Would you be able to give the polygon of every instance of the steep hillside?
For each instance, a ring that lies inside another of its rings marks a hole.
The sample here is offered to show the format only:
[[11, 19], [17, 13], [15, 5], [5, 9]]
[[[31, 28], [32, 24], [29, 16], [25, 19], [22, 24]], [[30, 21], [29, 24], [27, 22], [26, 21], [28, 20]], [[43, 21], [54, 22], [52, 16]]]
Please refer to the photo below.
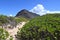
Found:
[[27, 11], [29, 10], [24, 9], [20, 11], [19, 11], [16, 16], [17, 17], [23, 17], [29, 19], [31, 19], [40, 15]]
[[18, 39], [23, 40], [60, 40], [60, 14], [47, 14], [42, 16], [41, 16], [33, 19], [28, 22], [22, 29], [18, 31], [17, 36]]

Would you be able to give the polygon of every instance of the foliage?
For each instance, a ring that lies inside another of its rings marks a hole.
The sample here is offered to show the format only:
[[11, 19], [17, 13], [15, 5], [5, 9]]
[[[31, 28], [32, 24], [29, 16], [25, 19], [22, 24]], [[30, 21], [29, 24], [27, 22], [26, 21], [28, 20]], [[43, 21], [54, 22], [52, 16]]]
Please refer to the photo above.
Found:
[[7, 31], [1, 28], [0, 29], [0, 40], [6, 40], [9, 35]]
[[15, 19], [15, 17], [11, 16], [10, 16], [7, 18], [11, 21], [14, 21]]
[[23, 17], [15, 17], [15, 19], [16, 23], [23, 22], [23, 21], [27, 21], [28, 20]]
[[4, 15], [0, 15], [0, 26], [1, 26], [6, 23], [13, 22], [17, 23], [16, 24], [23, 21], [27, 21], [28, 20], [22, 17], [18, 18], [18, 17], [9, 16], [9, 17]]
[[10, 40], [13, 40], [13, 38], [14, 37], [10, 36]]
[[31, 20], [25, 25], [24, 26], [21, 30], [20, 28], [19, 30], [16, 37], [18, 38], [16, 39], [23, 40], [60, 40], [60, 14], [47, 14], [33, 19]]
[[1, 25], [8, 22], [7, 20], [7, 16], [3, 15], [0, 15], [0, 25]]

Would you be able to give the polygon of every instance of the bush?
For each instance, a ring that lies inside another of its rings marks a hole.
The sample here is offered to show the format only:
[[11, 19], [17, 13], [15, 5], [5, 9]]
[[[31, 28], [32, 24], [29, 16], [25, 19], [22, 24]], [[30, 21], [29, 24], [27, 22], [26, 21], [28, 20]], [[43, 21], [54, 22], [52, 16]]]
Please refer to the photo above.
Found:
[[0, 26], [3, 24], [8, 23], [7, 18], [8, 17], [4, 15], [0, 15]]
[[21, 17], [19, 18], [20, 17], [15, 17], [16, 24], [17, 23], [19, 23], [25, 21], [25, 22], [28, 21], [26, 18]]
[[10, 40], [13, 40], [13, 38], [14, 37], [10, 36]]
[[1, 28], [0, 29], [0, 40], [6, 40], [7, 39], [9, 35], [7, 31]]
[[17, 37], [18, 40], [60, 40], [60, 15], [59, 17], [60, 14], [49, 14], [45, 15], [35, 18], [31, 20], [25, 25], [24, 26], [21, 30], [20, 28], [19, 30], [16, 37]]

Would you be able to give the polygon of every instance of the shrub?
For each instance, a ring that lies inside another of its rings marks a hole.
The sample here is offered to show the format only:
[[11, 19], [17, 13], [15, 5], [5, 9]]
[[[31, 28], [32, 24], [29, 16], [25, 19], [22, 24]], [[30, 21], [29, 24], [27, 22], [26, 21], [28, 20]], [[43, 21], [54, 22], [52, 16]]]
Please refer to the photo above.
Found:
[[1, 28], [0, 29], [0, 40], [6, 40], [7, 39], [9, 35], [7, 31]]
[[20, 28], [18, 32], [17, 33], [17, 39], [20, 40], [60, 40], [60, 15], [59, 17], [60, 14], [49, 14], [45, 15], [35, 18], [31, 20], [25, 25], [24, 24], [24, 28], [23, 26], [21, 30]]
[[14, 37], [10, 36], [10, 40], [13, 40], [13, 38]]

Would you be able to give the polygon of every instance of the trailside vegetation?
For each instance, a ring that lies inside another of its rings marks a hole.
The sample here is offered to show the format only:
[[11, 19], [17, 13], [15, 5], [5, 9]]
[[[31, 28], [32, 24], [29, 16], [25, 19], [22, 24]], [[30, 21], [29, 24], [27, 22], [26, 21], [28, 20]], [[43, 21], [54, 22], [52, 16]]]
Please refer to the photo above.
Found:
[[17, 24], [20, 22], [26, 21], [28, 20], [23, 17], [18, 18], [20, 17], [16, 17], [10, 16], [0, 15], [0, 26], [2, 26], [2, 25], [7, 23], [14, 22]]
[[7, 31], [1, 28], [0, 29], [0, 40], [6, 40], [8, 38], [9, 34]]
[[18, 31], [16, 36], [18, 40], [60, 40], [60, 14], [56, 14], [58, 13], [54, 14], [48, 14], [34, 18], [27, 23], [25, 24], [27, 25], [23, 25], [25, 26], [20, 29], [18, 30], [20, 31]]

